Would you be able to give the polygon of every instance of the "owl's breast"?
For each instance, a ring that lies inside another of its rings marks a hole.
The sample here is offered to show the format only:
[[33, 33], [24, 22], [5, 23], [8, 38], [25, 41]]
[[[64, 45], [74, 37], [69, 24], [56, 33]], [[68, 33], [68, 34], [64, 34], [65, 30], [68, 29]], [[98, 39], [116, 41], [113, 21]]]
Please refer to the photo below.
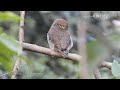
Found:
[[52, 40], [50, 41], [54, 43], [54, 45], [61, 49], [67, 49], [68, 45], [69, 47], [70, 41], [70, 35], [68, 31], [62, 31], [58, 29], [54, 28], [51, 28], [48, 33], [49, 37], [50, 40]]

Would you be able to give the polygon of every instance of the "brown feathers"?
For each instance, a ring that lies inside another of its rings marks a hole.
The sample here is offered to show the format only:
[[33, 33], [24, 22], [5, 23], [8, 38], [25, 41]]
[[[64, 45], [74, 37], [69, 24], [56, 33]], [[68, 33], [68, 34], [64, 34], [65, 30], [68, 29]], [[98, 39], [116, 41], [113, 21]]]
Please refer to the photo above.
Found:
[[66, 21], [62, 19], [58, 19], [54, 21], [52, 25], [47, 34], [47, 38], [50, 48], [60, 53], [61, 53], [64, 58], [67, 57], [68, 54], [70, 49], [72, 48], [73, 44], [72, 40], [68, 31], [68, 26], [67, 21]]

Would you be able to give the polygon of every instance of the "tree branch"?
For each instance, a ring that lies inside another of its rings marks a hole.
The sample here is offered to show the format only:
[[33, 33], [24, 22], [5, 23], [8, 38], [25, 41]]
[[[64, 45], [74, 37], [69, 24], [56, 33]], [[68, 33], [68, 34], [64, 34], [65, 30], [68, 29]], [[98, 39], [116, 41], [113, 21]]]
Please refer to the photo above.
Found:
[[[19, 42], [21, 46], [21, 52], [17, 54], [19, 55], [22, 54], [23, 47], [22, 46], [24, 39], [24, 29], [23, 29], [24, 27], [24, 23], [25, 11], [20, 11], [20, 22], [19, 35]], [[21, 60], [18, 58], [15, 63], [15, 65], [13, 71], [12, 79], [16, 79], [17, 72], [19, 68], [20, 62]]]
[[[63, 58], [61, 54], [52, 50], [48, 48], [43, 47], [35, 45], [36, 44], [32, 45], [34, 44], [24, 43], [23, 44], [23, 49], [29, 51], [36, 52], [48, 55], [57, 57], [62, 58]], [[76, 61], [80, 61], [82, 57], [80, 55], [69, 53], [67, 58], [65, 59]]]
[[20, 24], [19, 37], [19, 42], [22, 48], [22, 44], [24, 40], [24, 23], [25, 11], [21, 11], [20, 14], [21, 14], [20, 19]]
[[95, 77], [95, 79], [101, 79], [102, 78], [98, 68], [95, 68], [93, 71], [93, 73]]
[[102, 78], [100, 73], [98, 68], [102, 68], [103, 67], [105, 67], [111, 69], [112, 65], [112, 63], [104, 61], [98, 66], [98, 67], [93, 70], [93, 72], [95, 79], [101, 79]]
[[[23, 43], [23, 50], [25, 50], [39, 53], [45, 54], [50, 56], [54, 56], [60, 58], [64, 58], [61, 56], [62, 55], [48, 48], [42, 47], [35, 44]], [[75, 54], [69, 53], [67, 58], [66, 59], [74, 61], [81, 61], [82, 57], [82, 56]], [[105, 67], [109, 68], [110, 69], [111, 69], [112, 63], [104, 61], [99, 65], [99, 68]], [[95, 68], [93, 71], [94, 75], [96, 79], [101, 79], [102, 78], [100, 73], [98, 69], [98, 68]]]
[[100, 67], [106, 67], [110, 69], [111, 69], [112, 65], [112, 63], [108, 62], [104, 62], [106, 61], [102, 62], [99, 66]]
[[[23, 43], [23, 50], [27, 50], [28, 51], [40, 53], [45, 54], [50, 56], [54, 56], [60, 58], [64, 58], [60, 55], [62, 54], [59, 54], [59, 53], [52, 50], [48, 48], [42, 47], [35, 44]], [[75, 54], [69, 53], [67, 58], [64, 59], [66, 59], [74, 61], [81, 61], [82, 57], [82, 56]], [[100, 68], [105, 67], [109, 68], [110, 69], [111, 69], [112, 63], [104, 61], [105, 62], [102, 62], [99, 66]], [[100, 73], [98, 69], [99, 68], [95, 68], [93, 72], [96, 79], [101, 79], [102, 78]]]

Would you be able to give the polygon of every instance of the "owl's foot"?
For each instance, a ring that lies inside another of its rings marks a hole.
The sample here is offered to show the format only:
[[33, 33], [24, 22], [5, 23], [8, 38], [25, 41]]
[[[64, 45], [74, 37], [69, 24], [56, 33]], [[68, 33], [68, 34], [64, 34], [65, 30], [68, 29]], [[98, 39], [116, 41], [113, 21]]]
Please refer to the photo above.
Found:
[[67, 58], [68, 57], [68, 53], [63, 52], [65, 53], [62, 54], [63, 58]]

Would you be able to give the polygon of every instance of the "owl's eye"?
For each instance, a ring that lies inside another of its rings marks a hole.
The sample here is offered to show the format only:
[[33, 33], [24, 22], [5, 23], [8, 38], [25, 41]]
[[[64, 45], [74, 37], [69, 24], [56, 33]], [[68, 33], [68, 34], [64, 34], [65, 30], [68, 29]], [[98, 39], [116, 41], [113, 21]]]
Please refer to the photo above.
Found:
[[59, 24], [58, 24], [61, 29], [65, 29], [65, 26], [63, 26]]
[[62, 27], [62, 25], [58, 24], [61, 29]]

